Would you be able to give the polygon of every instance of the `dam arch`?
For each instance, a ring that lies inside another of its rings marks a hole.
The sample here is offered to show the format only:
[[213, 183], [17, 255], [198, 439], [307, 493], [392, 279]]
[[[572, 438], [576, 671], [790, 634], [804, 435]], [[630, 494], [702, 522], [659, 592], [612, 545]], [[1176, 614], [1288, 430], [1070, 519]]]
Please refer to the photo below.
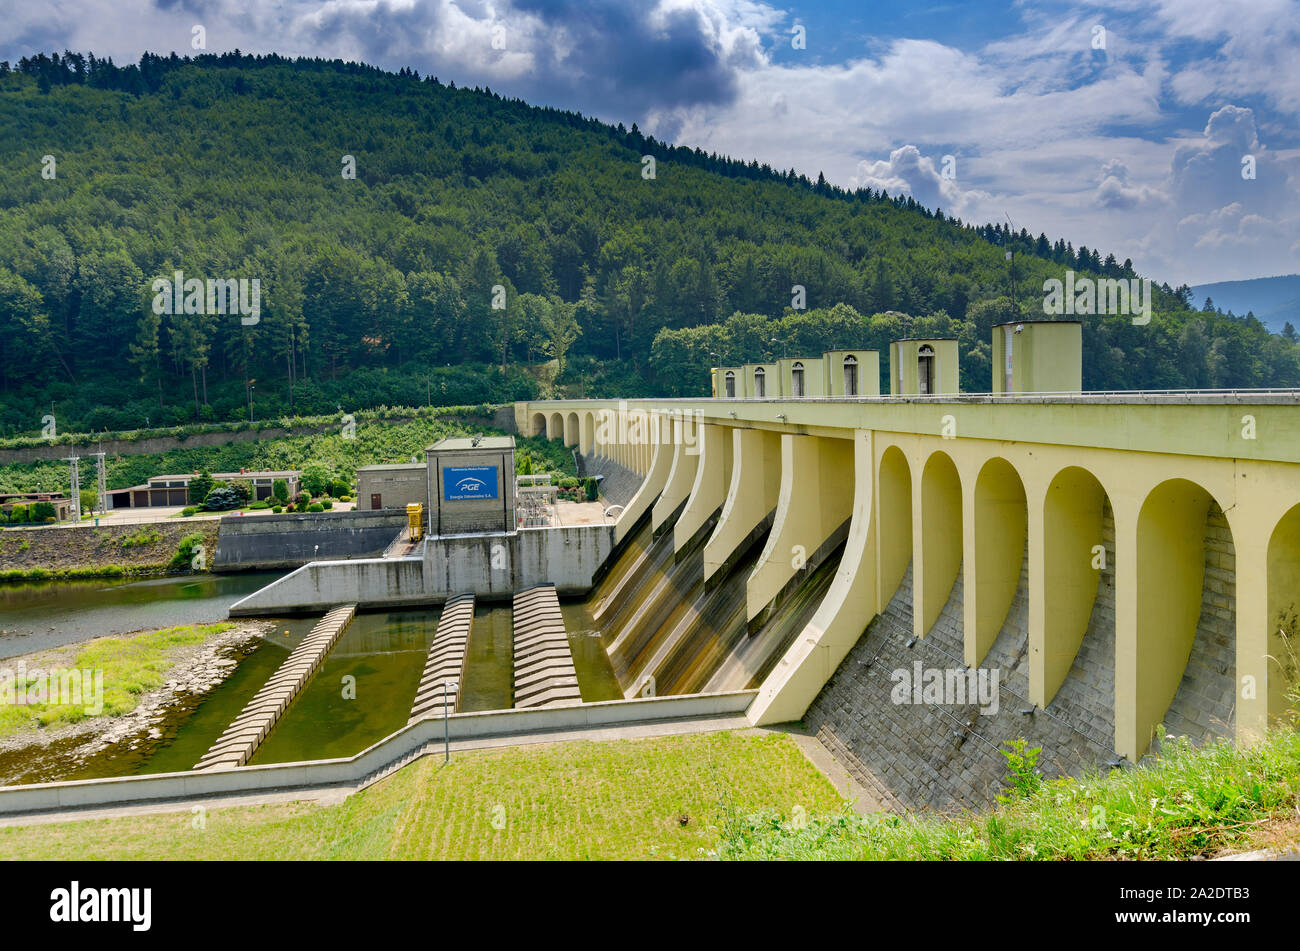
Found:
[[[1041, 581], [1031, 586], [1031, 701], [1041, 708], [1051, 703], [1069, 674], [1090, 629], [1107, 637], [1110, 645], [1109, 665], [1113, 684], [1115, 618], [1112, 593], [1108, 617], [1099, 616], [1099, 595], [1106, 578], [1113, 578], [1116, 571], [1113, 520], [1107, 518], [1110, 509], [1108, 492], [1093, 472], [1081, 466], [1064, 466], [1053, 475], [1042, 498], [1038, 569], [1031, 554], [1031, 573], [1041, 572]], [[1051, 605], [1045, 604], [1048, 591], [1053, 599]]]
[[1300, 504], [1295, 504], [1279, 519], [1270, 536], [1267, 549], [1267, 620], [1268, 626], [1267, 709], [1271, 721], [1292, 705], [1287, 693], [1300, 677], [1300, 613]]
[[566, 446], [577, 446], [579, 442], [579, 420], [577, 412], [571, 412], [564, 418], [563, 435], [563, 441]]
[[914, 573], [914, 633], [919, 637], [925, 636], [937, 621], [949, 598], [960, 573], [963, 554], [963, 506], [960, 476], [952, 457], [942, 450], [934, 450], [927, 458], [921, 473], [921, 503], [914, 545], [918, 566]]
[[1198, 741], [1232, 733], [1235, 720], [1235, 555], [1230, 527], [1214, 496], [1199, 483], [1181, 477], [1164, 480], [1149, 491], [1140, 507], [1136, 522], [1135, 607], [1129, 636], [1117, 636], [1117, 750], [1140, 756], [1156, 738], [1157, 727], [1163, 723], [1168, 731]]
[[541, 436], [546, 435], [547, 429], [547, 419], [545, 414], [539, 412], [532, 414], [530, 424], [528, 436]]
[[1025, 487], [1017, 469], [1005, 458], [995, 455], [981, 466], [973, 485], [971, 523], [974, 557], [967, 560], [964, 588], [965, 630], [965, 662], [971, 666], [979, 666], [1003, 627], [1019, 589], [1027, 558], [1028, 512]]
[[905, 453], [896, 445], [890, 445], [881, 453], [878, 469], [877, 521], [878, 583], [880, 602], [885, 605], [893, 598], [904, 578], [913, 558], [913, 511], [912, 472]]

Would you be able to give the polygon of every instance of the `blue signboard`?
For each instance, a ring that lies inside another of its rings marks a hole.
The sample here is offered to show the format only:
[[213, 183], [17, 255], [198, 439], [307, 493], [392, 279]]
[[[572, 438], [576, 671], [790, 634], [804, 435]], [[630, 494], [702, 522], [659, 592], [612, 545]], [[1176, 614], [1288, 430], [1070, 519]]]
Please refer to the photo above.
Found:
[[442, 470], [443, 480], [443, 501], [494, 500], [498, 498], [498, 469], [494, 466], [471, 466], [467, 467], [447, 467]]

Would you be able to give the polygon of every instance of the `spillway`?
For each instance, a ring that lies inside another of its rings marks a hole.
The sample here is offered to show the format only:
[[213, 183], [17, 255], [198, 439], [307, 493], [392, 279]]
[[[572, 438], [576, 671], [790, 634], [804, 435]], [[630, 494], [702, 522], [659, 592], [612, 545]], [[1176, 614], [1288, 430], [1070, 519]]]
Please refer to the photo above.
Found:
[[704, 581], [703, 549], [709, 531], [703, 531], [676, 553], [672, 531], [654, 537], [648, 522], [633, 535], [583, 606], [593, 627], [600, 631], [623, 696], [665, 695], [753, 688], [770, 671], [812, 615], [833, 578], [842, 552], [842, 545], [782, 594], [759, 629], [750, 632], [746, 615], [746, 585], [767, 538], [760, 532], [720, 576]]

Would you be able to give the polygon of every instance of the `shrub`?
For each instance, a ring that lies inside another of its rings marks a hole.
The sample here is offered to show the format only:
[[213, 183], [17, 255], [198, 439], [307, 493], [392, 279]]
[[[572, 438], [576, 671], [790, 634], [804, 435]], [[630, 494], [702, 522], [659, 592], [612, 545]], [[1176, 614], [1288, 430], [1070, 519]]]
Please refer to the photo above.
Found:
[[329, 494], [340, 499], [351, 492], [351, 484], [348, 480], [337, 478], [330, 483], [329, 490]]
[[307, 512], [324, 512], [324, 505], [319, 502], [310, 502], [307, 507]]
[[188, 569], [194, 569], [194, 554], [203, 548], [204, 536], [200, 533], [193, 533], [182, 538], [177, 551], [169, 564], [169, 568], [173, 570]]
[[125, 536], [121, 540], [121, 546], [126, 549], [151, 545], [161, 540], [161, 533], [154, 527], [146, 524], [134, 532]]
[[306, 491], [304, 490], [299, 492], [296, 501], [296, 509], [301, 512], [306, 511], [311, 499], [311, 495]]
[[246, 506], [251, 510], [264, 510], [270, 508], [271, 502], [264, 500], [260, 501], [254, 502]]
[[322, 506], [323, 510], [328, 510], [332, 509], [333, 500], [327, 498], [320, 500], [319, 504]]
[[239, 503], [242, 507], [251, 501], [253, 497], [253, 490], [250, 482], [246, 480], [231, 480], [229, 484], [229, 488], [234, 491], [239, 499]]
[[190, 480], [189, 485], [189, 498], [192, 504], [197, 505], [205, 501], [214, 484], [209, 472], [205, 470]]
[[339, 497], [339, 501], [346, 503], [352, 501], [352, 497], [350, 494], [346, 494]]
[[280, 478], [273, 479], [272, 498], [282, 505], [287, 504], [289, 500], [289, 492], [287, 480]]
[[11, 524], [24, 524], [28, 522], [28, 505], [19, 503], [12, 506], [9, 519]]
[[283, 510], [282, 506], [278, 504], [272, 505], [272, 512], [275, 514], [281, 514]]
[[30, 504], [28, 518], [33, 522], [47, 522], [56, 520], [57, 514], [54, 505], [47, 501], [40, 501]]
[[586, 477], [584, 481], [586, 500], [589, 502], [596, 501], [598, 497], [598, 485], [597, 480], [593, 477]]
[[313, 461], [306, 464], [303, 469], [301, 480], [303, 488], [315, 496], [320, 496], [327, 492], [333, 480], [333, 473], [331, 469], [326, 463], [319, 461]]
[[204, 501], [203, 508], [210, 511], [223, 511], [237, 508], [240, 503], [237, 492], [231, 487], [217, 487], [210, 491]]
[[196, 514], [200, 510], [198, 506], [191, 505], [184, 508], [180, 514], [183, 517], [190, 517]]

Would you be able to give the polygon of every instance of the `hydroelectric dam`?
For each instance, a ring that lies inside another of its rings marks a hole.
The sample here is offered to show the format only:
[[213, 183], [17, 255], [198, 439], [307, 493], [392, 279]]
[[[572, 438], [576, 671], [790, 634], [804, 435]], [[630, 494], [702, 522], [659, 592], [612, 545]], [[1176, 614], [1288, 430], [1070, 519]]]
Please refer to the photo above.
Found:
[[[515, 474], [512, 437], [448, 441], [430, 448], [414, 500], [417, 530], [380, 557], [313, 561], [235, 603], [230, 614], [269, 617], [298, 613], [323, 618], [189, 772], [0, 789], [0, 812], [350, 783], [357, 789], [451, 740], [616, 734], [627, 727], [686, 730], [801, 724], [882, 806], [902, 810], [978, 807], [989, 803], [1006, 782], [1005, 744], [1020, 739], [1040, 749], [1044, 774], [1073, 775], [1133, 766], [1158, 750], [1164, 732], [1198, 743], [1225, 737], [1247, 744], [1288, 711], [1300, 595], [1300, 393], [1293, 391], [1082, 392], [1069, 329], [1054, 325], [995, 332], [994, 365], [1008, 370], [985, 395], [957, 392], [955, 341], [901, 341], [890, 348], [889, 395], [879, 393], [880, 361], [874, 351], [843, 351], [715, 370], [712, 398], [530, 401], [514, 405], [516, 431], [571, 446], [583, 474], [602, 478], [603, 516], [583, 525], [535, 519], [540, 488]], [[295, 714], [295, 702], [354, 615], [405, 609], [441, 613], [420, 654], [394, 732], [353, 756], [288, 763], [251, 759]], [[485, 663], [497, 677], [492, 701], [465, 707], [465, 694], [481, 696]]]

